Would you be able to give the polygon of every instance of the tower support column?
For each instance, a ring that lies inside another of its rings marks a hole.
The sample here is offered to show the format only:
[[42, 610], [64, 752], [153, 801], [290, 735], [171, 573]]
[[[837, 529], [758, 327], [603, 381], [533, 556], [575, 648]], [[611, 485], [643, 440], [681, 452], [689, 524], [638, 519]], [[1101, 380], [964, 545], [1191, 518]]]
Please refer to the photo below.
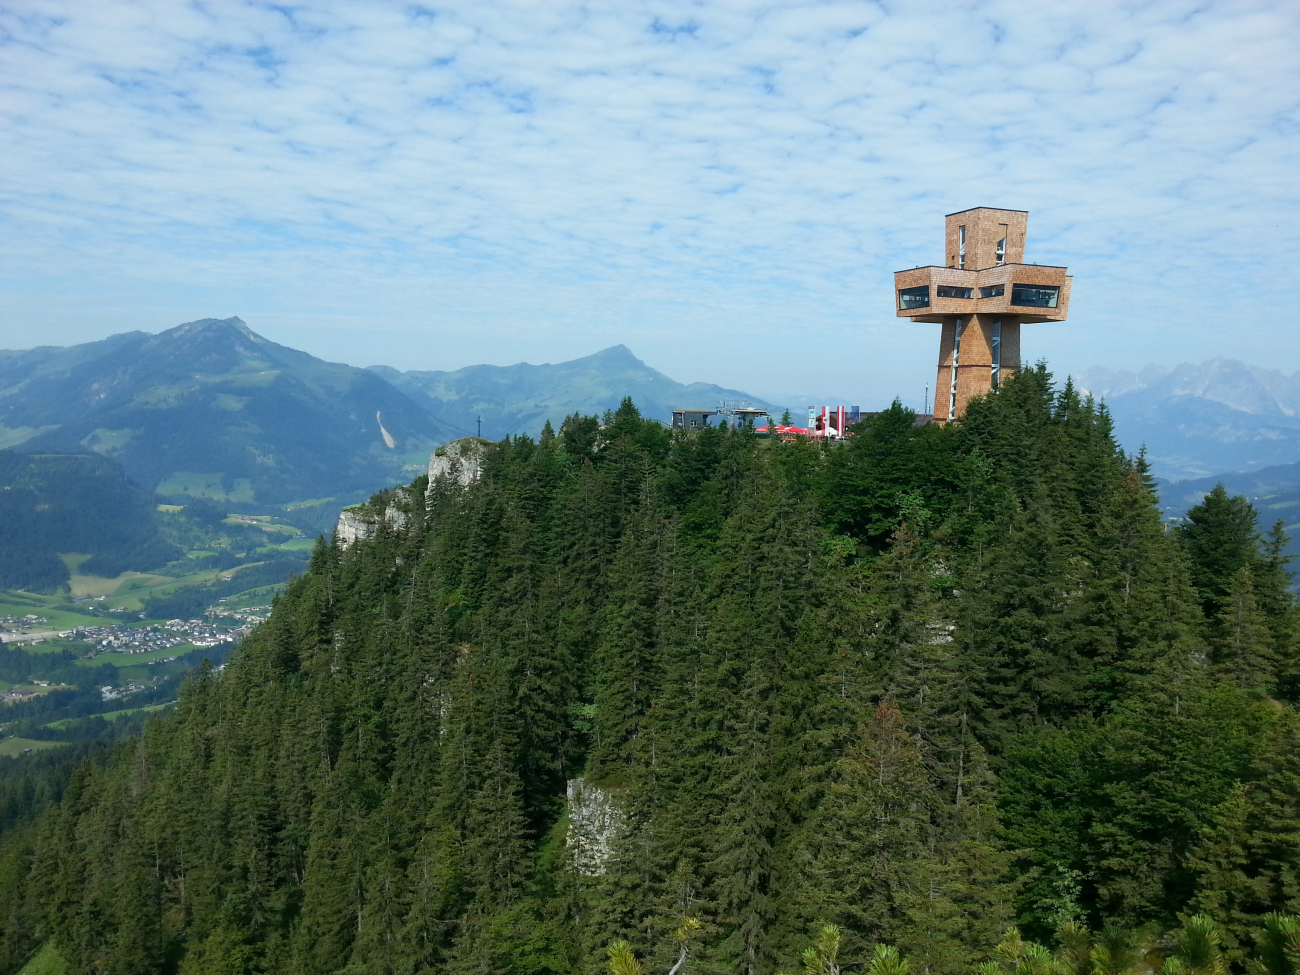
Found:
[[943, 320], [934, 406], [934, 420], [944, 422], [959, 418], [964, 414], [967, 402], [975, 396], [984, 394], [1010, 376], [1019, 365], [1020, 321], [1014, 316], [995, 314], [972, 314], [948, 318]]

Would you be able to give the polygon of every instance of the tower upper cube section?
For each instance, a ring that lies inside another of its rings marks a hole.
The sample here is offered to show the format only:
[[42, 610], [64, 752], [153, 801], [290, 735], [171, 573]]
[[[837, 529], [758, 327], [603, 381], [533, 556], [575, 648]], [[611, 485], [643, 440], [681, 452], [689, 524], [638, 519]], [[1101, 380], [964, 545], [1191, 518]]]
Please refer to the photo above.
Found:
[[946, 215], [946, 267], [979, 270], [1010, 264], [1023, 264], [1027, 229], [1027, 211], [997, 209], [978, 207]]

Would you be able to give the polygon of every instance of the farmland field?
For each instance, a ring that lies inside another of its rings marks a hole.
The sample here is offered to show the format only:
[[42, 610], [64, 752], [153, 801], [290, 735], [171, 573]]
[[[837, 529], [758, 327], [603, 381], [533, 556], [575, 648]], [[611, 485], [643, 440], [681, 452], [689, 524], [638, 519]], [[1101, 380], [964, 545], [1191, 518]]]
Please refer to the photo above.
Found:
[[[150, 705], [137, 708], [129, 708], [100, 713], [96, 716], [112, 721], [127, 716], [144, 712], [158, 712], [176, 702], [168, 702], [162, 704]], [[48, 723], [47, 728], [56, 729], [67, 727], [83, 719], [79, 718], [66, 718]]]
[[159, 659], [182, 655], [196, 649], [190, 642], [143, 653], [133, 653], [110, 652], [100, 654], [91, 659], [77, 662], [86, 666], [97, 666], [103, 664], [110, 664], [119, 668], [143, 665]]
[[27, 750], [39, 750], [58, 747], [66, 743], [51, 741], [45, 741], [12, 737], [0, 739], [0, 756], [16, 756]]
[[94, 616], [77, 612], [65, 598], [39, 595], [17, 590], [0, 590], [0, 616], [22, 616], [32, 614], [46, 617], [49, 621], [49, 628], [55, 630], [65, 630], [78, 626], [99, 625], [104, 621]]
[[17, 975], [67, 975], [67, 964], [52, 944], [47, 942], [37, 952], [20, 971]]

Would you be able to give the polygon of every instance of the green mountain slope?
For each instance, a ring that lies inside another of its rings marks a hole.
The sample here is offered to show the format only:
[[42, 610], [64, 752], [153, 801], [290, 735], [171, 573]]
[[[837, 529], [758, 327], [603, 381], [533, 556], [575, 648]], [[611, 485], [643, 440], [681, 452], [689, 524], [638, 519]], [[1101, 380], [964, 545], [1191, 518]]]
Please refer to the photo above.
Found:
[[382, 491], [370, 504], [386, 524], [350, 547], [324, 544], [222, 673], [204, 673], [185, 689], [174, 712], [70, 779], [59, 807], [0, 846], [0, 972], [9, 973], [48, 939], [75, 972], [467, 973], [592, 975], [609, 970], [608, 946], [625, 940], [648, 970], [759, 974], [795, 970], [812, 933], [838, 924], [837, 959], [806, 970], [907, 972], [904, 964], [870, 964], [878, 942], [897, 945], [915, 973], [970, 975], [1014, 922], [1040, 941], [1068, 921], [1073, 967], [1014, 940], [981, 972], [1148, 971], [1136, 940], [1183, 958], [1163, 972], [1226, 973], [1210, 935], [1191, 951], [1196, 913], [1218, 922], [1229, 960], [1244, 971], [1270, 911], [1295, 912], [1300, 850], [1300, 733], [1296, 614], [1276, 545], [1258, 546], [1248, 503], [1221, 495], [1195, 511], [1191, 530], [1165, 532], [1146, 471], [1115, 448], [1108, 417], [1037, 369], [1020, 373], [953, 427], [921, 426], [900, 406], [868, 419], [845, 446], [765, 441], [746, 429], [674, 434], [621, 406], [611, 425], [576, 418], [553, 436], [492, 444], [477, 483]]
[[119, 461], [137, 482], [166, 496], [206, 497], [235, 502], [270, 504], [330, 496], [348, 499], [366, 496], [377, 484], [410, 478], [403, 467], [422, 465], [432, 448], [452, 437], [441, 423], [372, 372], [322, 360], [264, 339], [234, 319], [195, 321], [155, 335], [130, 333], [80, 347], [0, 353], [0, 435], [25, 451], [95, 451]]
[[493, 440], [516, 434], [538, 435], [548, 419], [556, 429], [565, 417], [575, 413], [600, 415], [617, 407], [624, 396], [631, 396], [645, 417], [668, 423], [673, 409], [715, 408], [721, 400], [772, 409], [772, 405], [741, 391], [706, 383], [681, 384], [646, 365], [622, 344], [586, 357], [556, 364], [476, 365], [453, 371], [399, 371], [385, 365], [369, 368], [406, 393], [463, 436], [477, 433], [476, 417], [483, 418], [482, 435]]
[[19, 588], [51, 589], [66, 582], [70, 574], [59, 553], [76, 553], [92, 556], [80, 564], [80, 572], [113, 577], [126, 570], [148, 570], [182, 555], [179, 548], [162, 537], [154, 497], [130, 480], [121, 466], [108, 458], [94, 455], [28, 455], [0, 449], [0, 589]]

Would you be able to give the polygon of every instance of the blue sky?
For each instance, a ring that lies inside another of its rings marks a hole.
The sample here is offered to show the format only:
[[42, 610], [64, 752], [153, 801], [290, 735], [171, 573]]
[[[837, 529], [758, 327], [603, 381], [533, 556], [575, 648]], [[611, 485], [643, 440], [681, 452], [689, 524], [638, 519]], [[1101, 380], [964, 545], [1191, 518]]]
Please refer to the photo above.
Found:
[[678, 380], [716, 382], [761, 393], [828, 392], [871, 406], [899, 394], [916, 403], [933, 375], [938, 326], [910, 325], [893, 317], [892, 271], [942, 261], [942, 215], [979, 204], [1030, 210], [1028, 261], [1068, 265], [1076, 278], [1069, 323], [1026, 327], [1024, 354], [1061, 372], [1195, 361], [1225, 355], [1290, 372], [1300, 368], [1296, 305], [1300, 288], [1300, 5], [1293, 2], [786, 3], [688, 2], [244, 3], [0, 1], [0, 348], [82, 342], [129, 329], [156, 331], [199, 317], [238, 315], [264, 335], [333, 360], [448, 369], [478, 362], [561, 361], [621, 342]]

